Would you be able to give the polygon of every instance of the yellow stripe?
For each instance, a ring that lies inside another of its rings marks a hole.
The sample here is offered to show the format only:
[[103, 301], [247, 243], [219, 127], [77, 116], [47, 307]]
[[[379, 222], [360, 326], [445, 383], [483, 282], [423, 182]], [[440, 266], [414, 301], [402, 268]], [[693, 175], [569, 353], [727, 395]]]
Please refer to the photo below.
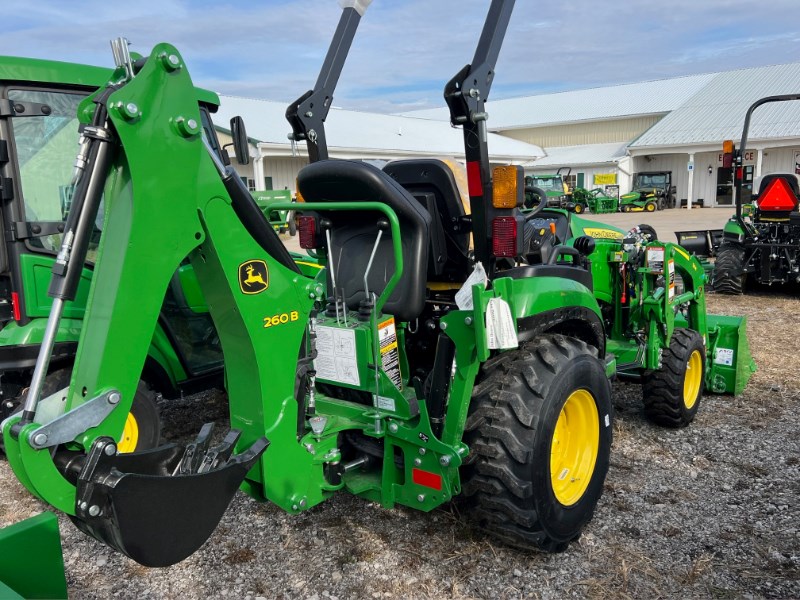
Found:
[[685, 259], [689, 260], [691, 258], [689, 254], [682, 248], [679, 246], [674, 246], [675, 251], [682, 255]]
[[460, 289], [463, 284], [450, 282], [427, 282], [426, 287], [434, 291], [443, 291], [455, 289]]
[[299, 265], [303, 265], [319, 269], [323, 269], [324, 267], [323, 266], [316, 263], [312, 263], [305, 261], [295, 261], [295, 263]]

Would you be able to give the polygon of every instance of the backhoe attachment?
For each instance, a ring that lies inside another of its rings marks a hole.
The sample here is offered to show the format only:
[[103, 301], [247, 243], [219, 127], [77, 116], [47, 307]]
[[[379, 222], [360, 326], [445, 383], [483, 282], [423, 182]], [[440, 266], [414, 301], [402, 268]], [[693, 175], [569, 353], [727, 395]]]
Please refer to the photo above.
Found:
[[213, 424], [205, 424], [195, 442], [185, 446], [170, 444], [139, 453], [117, 455], [115, 442], [109, 437], [96, 438], [88, 454], [65, 451], [56, 455], [56, 465], [66, 478], [77, 487], [75, 515], [70, 518], [83, 532], [113, 547], [146, 567], [166, 567], [183, 560], [202, 546], [216, 527], [245, 476], [269, 445], [265, 437], [259, 438], [248, 450], [237, 455], [231, 455], [242, 432], [231, 430], [219, 445], [210, 447]]

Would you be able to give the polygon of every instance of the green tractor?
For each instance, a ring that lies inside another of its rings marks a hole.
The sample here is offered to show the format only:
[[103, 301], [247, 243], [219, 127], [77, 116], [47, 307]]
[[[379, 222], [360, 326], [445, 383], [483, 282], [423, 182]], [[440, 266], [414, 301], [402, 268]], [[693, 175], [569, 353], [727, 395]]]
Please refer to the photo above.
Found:
[[634, 174], [634, 182], [632, 191], [620, 196], [619, 209], [623, 212], [652, 212], [669, 208], [674, 208], [676, 204], [675, 196], [676, 192], [676, 186], [672, 185], [672, 172], [643, 172]]
[[713, 283], [715, 291], [728, 294], [742, 294], [745, 290], [747, 280], [770, 286], [774, 284], [800, 283], [800, 178], [794, 173], [780, 173], [764, 175], [754, 182], [754, 189], [758, 190], [749, 205], [742, 205], [742, 158], [745, 152], [752, 113], [759, 107], [768, 103], [800, 100], [800, 94], [790, 94], [763, 98], [751, 105], [746, 114], [740, 146], [736, 149], [732, 141], [725, 141], [723, 147], [723, 166], [734, 167], [734, 199], [737, 213], [724, 225], [721, 243], [717, 251], [713, 275]]
[[[345, 8], [317, 86], [286, 111], [297, 139], [305, 139], [312, 162], [298, 176], [298, 191], [305, 201], [298, 219], [299, 241], [326, 265], [313, 278], [302, 272], [232, 168], [223, 164], [200, 130], [195, 91], [183, 59], [173, 46], [159, 43], [146, 59], [131, 61], [124, 40], [114, 44], [117, 67], [110, 84], [78, 108], [85, 135], [73, 204], [65, 229], [79, 258], [85, 250], [104, 188], [106, 208], [84, 324], [64, 402], [41, 397], [41, 380], [52, 352], [53, 336], [45, 336], [23, 411], [2, 423], [9, 464], [26, 489], [68, 515], [82, 531], [147, 566], [167, 566], [186, 558], [208, 539], [238, 488], [297, 515], [343, 490], [390, 508], [398, 504], [428, 511], [454, 500], [475, 526], [516, 547], [563, 551], [592, 518], [608, 468], [613, 426], [609, 379], [617, 373], [618, 353], [627, 374], [641, 372], [666, 389], [651, 414], [673, 426], [689, 422], [708, 378], [730, 387], [744, 383], [707, 364], [708, 353], [723, 342], [743, 344], [735, 328], [706, 319], [702, 280], [691, 277], [696, 265], [635, 232], [630, 236], [557, 210], [549, 216], [543, 204], [524, 214], [525, 180], [520, 167], [489, 168], [485, 109], [502, 40], [511, 17], [514, 1], [493, 0], [474, 58], [444, 86], [452, 124], [463, 128], [472, 214], [466, 214], [453, 174], [436, 160], [398, 161], [381, 170], [363, 162], [325, 159], [324, 124], [336, 77], [365, 7], [361, 3]], [[117, 440], [127, 418], [164, 293], [177, 265], [188, 257], [218, 332], [225, 360], [232, 432], [212, 442], [212, 425], [204, 426], [195, 442], [128, 454], [118, 453]], [[54, 299], [46, 331], [55, 331], [83, 263], [68, 258], [53, 271], [50, 294]], [[277, 211], [298, 208], [288, 203], [273, 205]], [[671, 288], [683, 274], [684, 289]], [[315, 120], [314, 137], [304, 117]]]
[[[556, 174], [536, 174], [525, 176], [525, 185], [528, 187], [535, 187], [544, 192], [546, 196], [547, 206], [557, 208], [566, 208], [571, 201], [572, 197], [572, 192], [566, 180], [571, 170], [567, 168], [566, 175], [561, 172], [566, 168], [559, 168]], [[532, 199], [528, 192], [527, 204], [538, 203], [538, 200]], [[581, 212], [581, 206], [575, 212]]]

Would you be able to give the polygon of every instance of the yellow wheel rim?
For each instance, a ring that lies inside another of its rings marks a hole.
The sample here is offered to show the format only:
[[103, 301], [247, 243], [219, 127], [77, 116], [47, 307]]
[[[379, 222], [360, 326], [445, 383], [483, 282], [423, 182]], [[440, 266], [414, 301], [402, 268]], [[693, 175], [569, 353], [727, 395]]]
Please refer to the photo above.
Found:
[[563, 506], [571, 506], [578, 502], [586, 490], [592, 477], [599, 450], [599, 440], [600, 436], [599, 417], [594, 397], [589, 391], [582, 389], [573, 392], [567, 399], [561, 411], [555, 428], [551, 446], [551, 454], [550, 465], [551, 483], [555, 497]]
[[645, 209], [649, 212], [653, 212], [654, 211], [656, 207], [652, 204], [648, 204]]
[[687, 409], [691, 409], [695, 405], [702, 382], [703, 375], [702, 362], [702, 357], [698, 349], [693, 351], [688, 360], [685, 374], [683, 395], [684, 399], [684, 404]]
[[129, 413], [126, 420], [121, 438], [118, 443], [118, 451], [121, 453], [130, 453], [135, 451], [138, 443], [139, 431], [138, 424], [133, 414]]
[[575, 208], [575, 212], [579, 214], [583, 212], [583, 207], [580, 205], [576, 205]]

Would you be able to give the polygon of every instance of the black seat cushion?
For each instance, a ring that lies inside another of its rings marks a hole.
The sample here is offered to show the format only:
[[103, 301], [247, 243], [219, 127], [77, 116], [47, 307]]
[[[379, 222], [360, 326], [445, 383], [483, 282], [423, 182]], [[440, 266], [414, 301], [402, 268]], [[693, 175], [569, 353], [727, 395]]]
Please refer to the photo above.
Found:
[[432, 243], [436, 241], [437, 235], [444, 239], [444, 247], [438, 256], [431, 256], [428, 268], [428, 279], [438, 281], [464, 281], [471, 271], [469, 259], [470, 228], [463, 223], [465, 211], [457, 184], [452, 171], [444, 161], [433, 159], [396, 160], [387, 164], [383, 170], [420, 202], [428, 195], [433, 196], [441, 225], [440, 231], [433, 231], [431, 237]]
[[[388, 205], [397, 215], [400, 224], [403, 261], [403, 276], [382, 311], [404, 321], [413, 320], [422, 312], [425, 300], [426, 267], [428, 258], [430, 215], [406, 190], [380, 169], [363, 162], [342, 160], [327, 160], [313, 163], [303, 168], [298, 175], [298, 189], [306, 202], [378, 202]], [[331, 222], [331, 248], [337, 291], [343, 294], [349, 309], [356, 309], [364, 297], [364, 276], [379, 230], [379, 222], [386, 219], [383, 213], [371, 210], [357, 211], [323, 211], [318, 211], [319, 216]], [[380, 295], [395, 271], [391, 235], [388, 228], [384, 233], [375, 255], [368, 279], [369, 291]]]

